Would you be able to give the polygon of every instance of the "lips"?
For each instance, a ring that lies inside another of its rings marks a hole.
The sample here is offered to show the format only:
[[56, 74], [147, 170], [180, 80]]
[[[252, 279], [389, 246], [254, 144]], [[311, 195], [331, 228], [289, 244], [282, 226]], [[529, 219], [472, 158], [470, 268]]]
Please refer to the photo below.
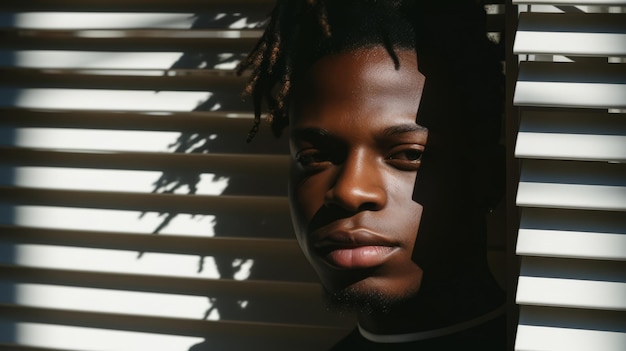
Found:
[[359, 230], [355, 231], [336, 231], [322, 237], [315, 241], [313, 246], [317, 254], [333, 267], [344, 269], [360, 269], [376, 267], [383, 264], [398, 247], [398, 246], [389, 240], [381, 236], [365, 230]]

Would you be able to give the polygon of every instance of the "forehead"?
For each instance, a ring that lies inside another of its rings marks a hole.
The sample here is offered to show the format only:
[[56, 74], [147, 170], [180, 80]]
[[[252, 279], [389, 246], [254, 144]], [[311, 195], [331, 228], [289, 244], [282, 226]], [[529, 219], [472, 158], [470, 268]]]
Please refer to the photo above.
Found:
[[395, 51], [400, 64], [396, 67], [392, 58], [387, 50], [381, 46], [375, 46], [325, 56], [314, 63], [294, 85], [294, 99], [291, 104], [290, 113], [290, 122], [291, 126], [320, 122], [322, 118], [327, 122], [342, 119], [360, 126], [368, 118], [367, 123], [373, 123], [391, 115], [406, 117], [414, 122], [424, 86], [425, 78], [419, 71], [417, 58], [414, 50], [400, 49]]

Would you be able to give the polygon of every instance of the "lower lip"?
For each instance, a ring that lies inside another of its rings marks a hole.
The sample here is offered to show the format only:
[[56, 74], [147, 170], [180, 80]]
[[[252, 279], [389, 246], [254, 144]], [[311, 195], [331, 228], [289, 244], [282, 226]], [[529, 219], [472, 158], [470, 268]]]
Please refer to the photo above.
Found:
[[358, 247], [346, 249], [337, 249], [328, 253], [326, 257], [329, 262], [336, 267], [348, 269], [354, 269], [371, 268], [382, 264], [394, 249], [393, 247], [383, 246], [364, 246], [362, 247]]

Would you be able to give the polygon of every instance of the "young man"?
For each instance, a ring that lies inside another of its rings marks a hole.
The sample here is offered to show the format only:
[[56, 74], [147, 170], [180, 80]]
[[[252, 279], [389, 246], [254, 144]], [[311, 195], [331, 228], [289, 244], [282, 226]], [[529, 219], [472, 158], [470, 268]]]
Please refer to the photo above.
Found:
[[503, 294], [491, 276], [486, 262], [484, 216], [498, 193], [491, 189], [499, 129], [501, 85], [499, 63], [490, 57], [490, 44], [485, 36], [482, 11], [472, 0], [453, 8], [416, 1], [279, 1], [263, 38], [240, 69], [254, 69], [247, 91], [253, 96], [258, 119], [263, 98], [267, 104], [274, 133], [278, 134], [288, 125], [292, 161], [289, 194], [295, 231], [304, 253], [319, 276], [333, 306], [357, 310], [358, 328], [333, 349], [338, 350], [452, 350], [457, 349], [504, 350]]

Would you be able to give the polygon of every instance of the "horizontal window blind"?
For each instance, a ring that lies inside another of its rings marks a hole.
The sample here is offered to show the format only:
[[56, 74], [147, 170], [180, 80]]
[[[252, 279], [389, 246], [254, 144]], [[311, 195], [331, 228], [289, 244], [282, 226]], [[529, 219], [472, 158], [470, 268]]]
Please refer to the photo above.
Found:
[[273, 3], [266, 1], [94, 1], [38, 2], [6, 1], [0, 4], [3, 22], [0, 31], [1, 136], [0, 154], [1, 248], [0, 276], [2, 284], [0, 349], [113, 350], [290, 349], [292, 345], [311, 350], [323, 349], [344, 334], [353, 321], [326, 312], [321, 299], [321, 289], [292, 236], [285, 191], [287, 160], [285, 140], [274, 140], [265, 129], [250, 146], [244, 141], [251, 124], [251, 109], [238, 98], [247, 77], [236, 77], [231, 70], [262, 34], [260, 26]]
[[516, 300], [521, 307], [515, 346], [515, 350], [623, 350], [626, 345], [626, 115], [626, 1], [547, 1], [519, 0], [520, 17], [513, 50], [520, 57], [518, 78], [513, 103], [519, 107], [520, 121], [515, 154], [521, 161], [521, 172], [516, 204], [521, 208], [521, 219], [517, 242], [517, 254], [522, 257]]
[[[265, 125], [250, 145], [244, 142], [252, 123], [251, 104], [240, 100], [240, 93], [247, 78], [233, 75], [234, 66], [256, 42], [273, 1], [265, 0], [53, 0], [3, 0], [0, 4], [0, 238], [0, 350], [59, 350], [63, 351], [130, 350], [320, 350], [328, 347], [355, 325], [351, 317], [325, 311], [319, 284], [293, 237], [286, 194], [288, 160], [286, 139], [275, 140]], [[490, 35], [499, 40], [504, 27], [503, 5], [495, 1], [488, 6]], [[490, 240], [495, 271], [503, 275], [504, 237], [495, 233]]]

